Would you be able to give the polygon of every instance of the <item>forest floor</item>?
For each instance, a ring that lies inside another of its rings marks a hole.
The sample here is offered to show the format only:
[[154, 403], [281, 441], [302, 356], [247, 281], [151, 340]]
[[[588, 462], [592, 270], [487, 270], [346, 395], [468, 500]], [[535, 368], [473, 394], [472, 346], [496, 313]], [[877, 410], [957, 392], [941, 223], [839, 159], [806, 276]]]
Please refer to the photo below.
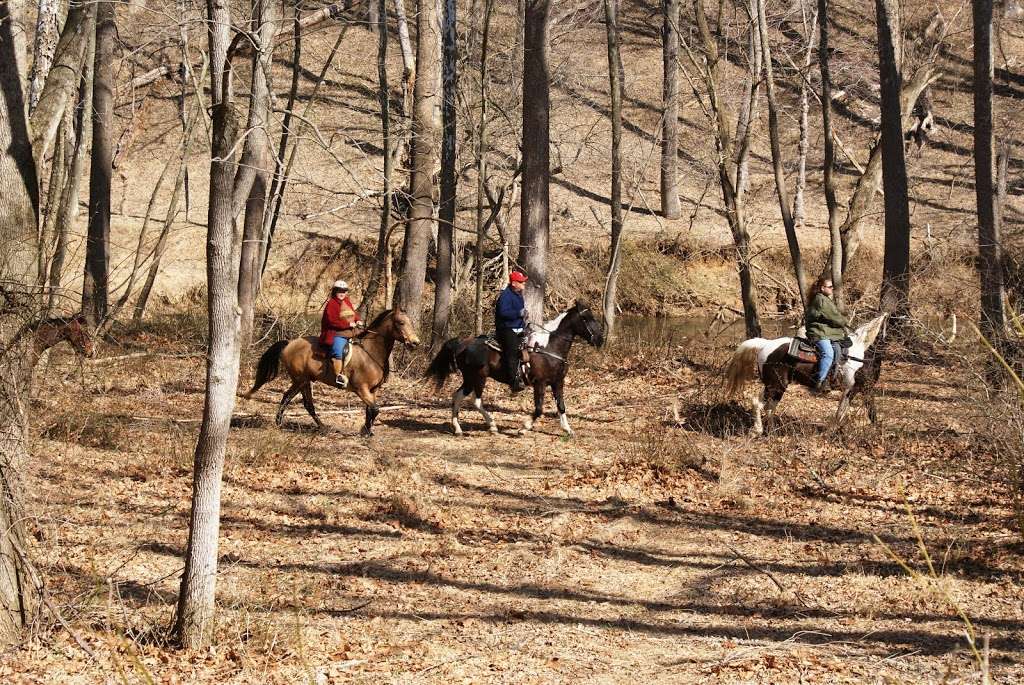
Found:
[[[466, 437], [455, 438], [446, 425], [448, 391], [436, 396], [416, 376], [423, 359], [399, 360], [385, 391], [375, 438], [357, 436], [363, 413], [354, 396], [319, 386], [314, 395], [329, 431], [317, 433], [297, 402], [280, 429], [272, 423], [281, 381], [237, 405], [224, 480], [216, 646], [198, 654], [167, 646], [187, 532], [192, 456], [203, 399], [203, 356], [182, 343], [139, 334], [100, 355], [121, 356], [145, 346], [166, 355], [81, 363], [59, 348], [39, 369], [34, 407], [37, 456], [29, 474], [35, 550], [51, 601], [71, 630], [44, 609], [38, 638], [0, 660], [0, 682], [434, 683], [681, 682], [766, 683], [981, 683], [959, 610], [969, 619], [998, 683], [1024, 681], [1024, 599], [1022, 546], [1012, 523], [1011, 497], [993, 478], [991, 402], [979, 401], [965, 368], [901, 361], [885, 368], [876, 427], [857, 409], [842, 434], [829, 425], [836, 403], [791, 389], [772, 435], [752, 440], [746, 410], [717, 402], [726, 343], [695, 341], [685, 348], [576, 349], [566, 397], [577, 438], [567, 439], [549, 414], [531, 434], [518, 431], [529, 401], [492, 386], [488, 395], [502, 433], [490, 435], [471, 406], [462, 414]], [[933, 579], [920, 552], [922, 542], [935, 566]], [[926, 577], [912, 578], [892, 554]]]

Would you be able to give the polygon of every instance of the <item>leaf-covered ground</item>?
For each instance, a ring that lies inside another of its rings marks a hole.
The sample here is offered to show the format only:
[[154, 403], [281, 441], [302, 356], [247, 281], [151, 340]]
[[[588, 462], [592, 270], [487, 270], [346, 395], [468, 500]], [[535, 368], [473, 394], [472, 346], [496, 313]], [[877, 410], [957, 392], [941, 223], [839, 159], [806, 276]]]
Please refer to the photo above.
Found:
[[[861, 409], [841, 435], [828, 424], [836, 405], [794, 389], [784, 400], [779, 424], [771, 437], [753, 440], [742, 434], [750, 420], [743, 410], [716, 401], [720, 381], [712, 368], [670, 352], [585, 356], [586, 367], [571, 374], [567, 399], [578, 438], [566, 440], [550, 415], [531, 434], [518, 434], [527, 401], [493, 388], [489, 395], [502, 432], [491, 436], [471, 407], [463, 413], [464, 439], [446, 430], [447, 403], [401, 367], [386, 387], [376, 438], [357, 437], [363, 414], [354, 397], [320, 386], [314, 392], [329, 432], [317, 433], [297, 402], [281, 430], [272, 424], [279, 386], [238, 403], [225, 474], [217, 646], [201, 653], [183, 653], [166, 645], [186, 537], [193, 449], [202, 405], [203, 360], [167, 342], [158, 344], [169, 355], [82, 365], [59, 350], [40, 371], [34, 412], [37, 450], [29, 478], [35, 547], [51, 602], [74, 631], [61, 627], [45, 609], [35, 639], [0, 662], [0, 682], [410, 683], [705, 682], [742, 683], [981, 682], [959, 610], [972, 624], [980, 651], [987, 638], [992, 673], [1001, 684], [1024, 680], [1022, 558], [1006, 491], [993, 480], [988, 401], [970, 390], [962, 371], [902, 362], [885, 370], [880, 427], [869, 426]], [[919, 540], [928, 551], [937, 577], [929, 579]], [[925, 576], [913, 579], [892, 554]]]

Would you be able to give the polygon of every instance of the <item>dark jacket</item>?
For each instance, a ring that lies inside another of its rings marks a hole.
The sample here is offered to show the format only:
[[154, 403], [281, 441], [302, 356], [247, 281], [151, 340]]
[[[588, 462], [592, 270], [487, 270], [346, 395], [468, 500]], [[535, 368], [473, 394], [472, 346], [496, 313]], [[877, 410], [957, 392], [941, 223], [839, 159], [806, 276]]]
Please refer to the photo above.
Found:
[[495, 326], [496, 330], [509, 329], [520, 329], [525, 327], [524, 315], [525, 303], [523, 295], [508, 286], [500, 293], [495, 306]]
[[336, 335], [341, 333], [350, 338], [354, 323], [360, 321], [359, 316], [347, 295], [341, 300], [332, 296], [327, 303], [322, 316], [320, 342], [324, 345], [328, 346], [332, 345]]
[[827, 296], [822, 293], [817, 293], [807, 308], [805, 321], [806, 325], [806, 335], [811, 341], [822, 340], [839, 340], [847, 336], [845, 329], [851, 326], [848, 319], [840, 313], [834, 302]]

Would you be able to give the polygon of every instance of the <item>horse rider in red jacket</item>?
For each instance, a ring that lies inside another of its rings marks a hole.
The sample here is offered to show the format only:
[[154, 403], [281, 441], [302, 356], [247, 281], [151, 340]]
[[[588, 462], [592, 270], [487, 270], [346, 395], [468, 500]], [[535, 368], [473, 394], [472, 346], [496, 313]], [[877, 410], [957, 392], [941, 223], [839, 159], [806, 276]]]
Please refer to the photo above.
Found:
[[345, 369], [344, 360], [348, 339], [354, 335], [357, 329], [363, 327], [363, 323], [348, 296], [348, 284], [343, 280], [338, 280], [333, 284], [330, 296], [324, 310], [321, 324], [320, 343], [330, 350], [335, 376], [335, 384], [342, 389], [348, 386], [348, 379], [344, 373]]

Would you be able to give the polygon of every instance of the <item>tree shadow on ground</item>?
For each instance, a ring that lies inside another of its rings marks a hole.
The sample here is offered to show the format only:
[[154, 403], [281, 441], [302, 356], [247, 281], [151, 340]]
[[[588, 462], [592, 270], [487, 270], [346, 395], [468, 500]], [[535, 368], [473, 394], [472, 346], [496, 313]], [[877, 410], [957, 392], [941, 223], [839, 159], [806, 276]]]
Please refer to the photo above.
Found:
[[721, 439], [749, 434], [754, 425], [752, 412], [734, 402], [718, 402], [710, 404], [696, 403], [683, 407], [679, 415], [679, 427], [690, 432], [699, 433]]

